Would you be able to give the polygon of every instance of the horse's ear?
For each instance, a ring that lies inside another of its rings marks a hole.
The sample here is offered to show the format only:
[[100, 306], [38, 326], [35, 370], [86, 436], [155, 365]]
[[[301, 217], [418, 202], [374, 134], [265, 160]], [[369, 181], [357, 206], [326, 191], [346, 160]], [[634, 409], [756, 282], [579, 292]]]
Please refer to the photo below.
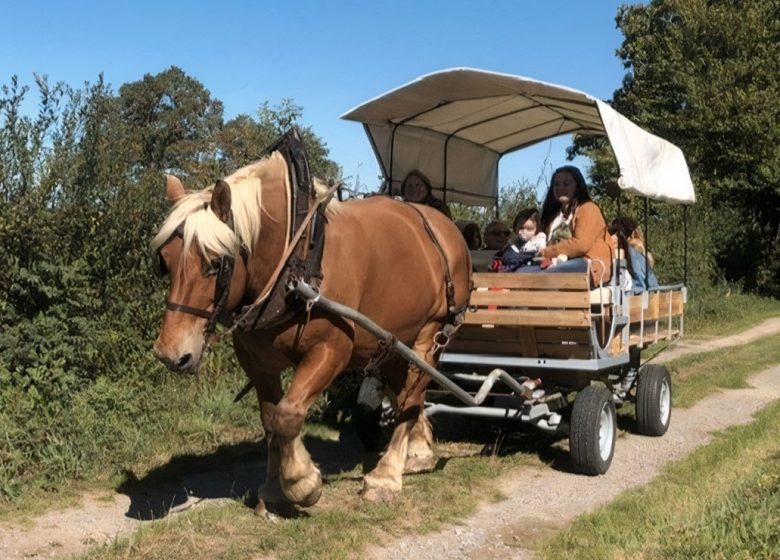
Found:
[[166, 175], [166, 189], [168, 198], [171, 203], [175, 203], [181, 198], [185, 195], [185, 190], [183, 185], [180, 180], [176, 177], [172, 175]]
[[213, 190], [211, 202], [211, 208], [218, 218], [224, 222], [227, 222], [229, 218], [231, 209], [231, 192], [228, 183], [222, 180], [218, 180]]

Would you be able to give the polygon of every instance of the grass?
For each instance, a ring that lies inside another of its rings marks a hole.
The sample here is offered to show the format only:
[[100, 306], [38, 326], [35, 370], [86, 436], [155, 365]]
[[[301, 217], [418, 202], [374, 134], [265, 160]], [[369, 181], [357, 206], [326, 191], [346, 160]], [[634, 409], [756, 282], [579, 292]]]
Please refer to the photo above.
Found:
[[632, 558], [649, 559], [683, 558], [687, 559], [776, 558], [780, 556], [780, 473], [780, 402], [775, 402], [759, 413], [752, 424], [729, 429], [716, 435], [713, 442], [667, 468], [662, 476], [642, 488], [625, 492], [615, 501], [575, 520], [568, 528], [540, 544], [537, 553], [544, 558], [575, 557], [585, 559]]
[[780, 334], [762, 338], [751, 344], [682, 357], [667, 364], [672, 374], [674, 406], [688, 407], [704, 397], [721, 389], [731, 389], [747, 387], [746, 379], [751, 375], [771, 365], [780, 363]]
[[240, 499], [224, 506], [215, 505], [191, 511], [145, 526], [130, 537], [91, 551], [85, 558], [102, 559], [138, 558], [147, 560], [160, 559], [219, 558], [223, 559], [260, 558], [270, 555], [279, 559], [357, 558], [366, 547], [386, 539], [414, 532], [427, 533], [469, 515], [481, 501], [502, 499], [496, 485], [496, 478], [521, 464], [529, 464], [529, 459], [520, 455], [453, 457], [446, 463], [446, 467], [425, 475], [405, 477], [405, 488], [399, 499], [389, 504], [364, 503], [358, 496], [361, 480], [350, 473], [344, 473], [326, 478], [327, 487], [320, 502], [300, 517], [273, 523], [257, 517]]
[[[262, 433], [256, 399], [248, 398], [238, 405], [232, 404], [233, 395], [245, 382], [243, 374], [214, 367], [195, 379], [165, 373], [146, 382], [141, 380], [122, 382], [100, 379], [83, 391], [72, 396], [69, 406], [49, 415], [43, 414], [23, 416], [24, 411], [0, 411], [0, 429], [5, 437], [0, 454], [0, 520], [15, 520], [54, 508], [72, 505], [84, 491], [111, 491], [127, 477], [141, 477], [158, 466], [169, 462], [173, 456], [185, 454], [206, 454], [220, 447], [261, 438]], [[15, 418], [23, 418], [22, 423], [16, 423]]]
[[720, 288], [705, 292], [701, 294], [692, 294], [686, 306], [686, 336], [717, 336], [730, 335], [758, 324], [769, 318], [780, 316], [780, 299], [759, 296], [752, 294], [746, 294], [725, 288]]

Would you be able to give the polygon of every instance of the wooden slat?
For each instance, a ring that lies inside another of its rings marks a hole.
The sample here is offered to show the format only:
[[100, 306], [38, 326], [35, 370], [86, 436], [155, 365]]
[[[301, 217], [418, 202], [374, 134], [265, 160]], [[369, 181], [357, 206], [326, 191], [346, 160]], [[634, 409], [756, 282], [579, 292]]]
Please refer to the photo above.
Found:
[[571, 289], [581, 289], [585, 291], [589, 291], [589, 278], [587, 273], [475, 273], [473, 277], [475, 288], [488, 288], [492, 287], [499, 288], [532, 289], [548, 290]]
[[672, 314], [676, 316], [677, 315], [682, 315], [684, 312], [684, 301], [683, 294], [681, 290], [676, 291], [672, 292]]
[[520, 329], [515, 326], [506, 326], [494, 325], [487, 327], [477, 324], [469, 325], [464, 323], [458, 330], [455, 335], [456, 339], [471, 340], [482, 340], [491, 341], [495, 340], [508, 341], [515, 341], [519, 343], [520, 339]]
[[588, 310], [521, 310], [480, 310], [467, 312], [464, 322], [466, 324], [524, 325], [531, 326], [567, 326], [574, 327], [579, 326], [583, 327], [591, 325]]
[[447, 347], [447, 352], [456, 352], [486, 354], [497, 354], [521, 356], [524, 355], [521, 341], [489, 341], [465, 340], [456, 338], [451, 341]]
[[501, 307], [513, 306], [520, 307], [565, 308], [575, 308], [580, 309], [589, 308], [590, 304], [588, 292], [578, 291], [539, 291], [517, 290], [500, 290], [476, 291], [471, 292], [470, 305], [477, 306], [495, 305]]
[[[670, 332], [666, 329], [660, 329], [657, 338], [655, 337], [654, 329], [649, 332], [646, 331], [644, 335], [644, 344], [656, 342], [661, 340], [674, 339], [679, 336], [679, 330], [675, 329]], [[639, 344], [640, 338], [638, 333], [629, 334], [629, 345], [632, 346]]]
[[537, 342], [542, 343], [576, 342], [582, 344], [589, 344], [590, 338], [588, 329], [558, 329], [539, 327], [534, 329]]
[[447, 347], [447, 352], [457, 352], [477, 354], [487, 354], [510, 355], [516, 357], [540, 357], [563, 358], [575, 358], [586, 359], [591, 356], [591, 350], [588, 345], [576, 344], [559, 344], [549, 343], [537, 344], [534, 349], [524, 349], [522, 344], [517, 341], [479, 341], [454, 339]]
[[667, 320], [670, 315], [671, 292], [664, 292], [658, 294], [658, 318], [667, 318]]
[[591, 355], [591, 351], [589, 346], [583, 345], [546, 344], [545, 344], [538, 344], [538, 352], [536, 357], [567, 358], [589, 359]]
[[659, 316], [659, 293], [650, 293], [648, 296], [648, 305], [647, 309], [645, 309], [643, 317], [644, 320], [656, 320]]
[[642, 303], [643, 295], [632, 295], [627, 297], [627, 303], [629, 311], [629, 322], [632, 323], [640, 322], [642, 319]]

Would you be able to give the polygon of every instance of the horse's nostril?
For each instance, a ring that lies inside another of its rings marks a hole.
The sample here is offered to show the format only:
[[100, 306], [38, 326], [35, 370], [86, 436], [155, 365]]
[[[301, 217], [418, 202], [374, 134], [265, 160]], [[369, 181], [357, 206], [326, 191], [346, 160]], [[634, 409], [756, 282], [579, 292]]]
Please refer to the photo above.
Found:
[[191, 353], [183, 354], [176, 363], [175, 366], [176, 369], [181, 371], [183, 370], [187, 370], [191, 369], [193, 362], [193, 357]]

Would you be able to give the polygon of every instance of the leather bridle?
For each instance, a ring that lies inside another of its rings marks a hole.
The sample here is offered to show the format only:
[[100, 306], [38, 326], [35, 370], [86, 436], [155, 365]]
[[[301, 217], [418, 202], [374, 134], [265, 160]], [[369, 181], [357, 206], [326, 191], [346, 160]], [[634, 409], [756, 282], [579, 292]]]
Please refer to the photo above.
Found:
[[[227, 308], [230, 291], [230, 286], [235, 266], [235, 258], [231, 255], [223, 255], [222, 257], [210, 260], [209, 268], [204, 271], [204, 276], [216, 276], [216, 283], [212, 310], [193, 307], [167, 299], [165, 305], [167, 309], [188, 314], [207, 319], [204, 332], [207, 339], [215, 332], [218, 321], [230, 328], [234, 319]], [[153, 258], [153, 266], [155, 275], [161, 278], [170, 272], [166, 266], [161, 253], [162, 248], [177, 237], [183, 239], [184, 224], [182, 223], [176, 229], [168, 240], [160, 246]], [[248, 252], [242, 243], [240, 252], [245, 267], [247, 266]]]

